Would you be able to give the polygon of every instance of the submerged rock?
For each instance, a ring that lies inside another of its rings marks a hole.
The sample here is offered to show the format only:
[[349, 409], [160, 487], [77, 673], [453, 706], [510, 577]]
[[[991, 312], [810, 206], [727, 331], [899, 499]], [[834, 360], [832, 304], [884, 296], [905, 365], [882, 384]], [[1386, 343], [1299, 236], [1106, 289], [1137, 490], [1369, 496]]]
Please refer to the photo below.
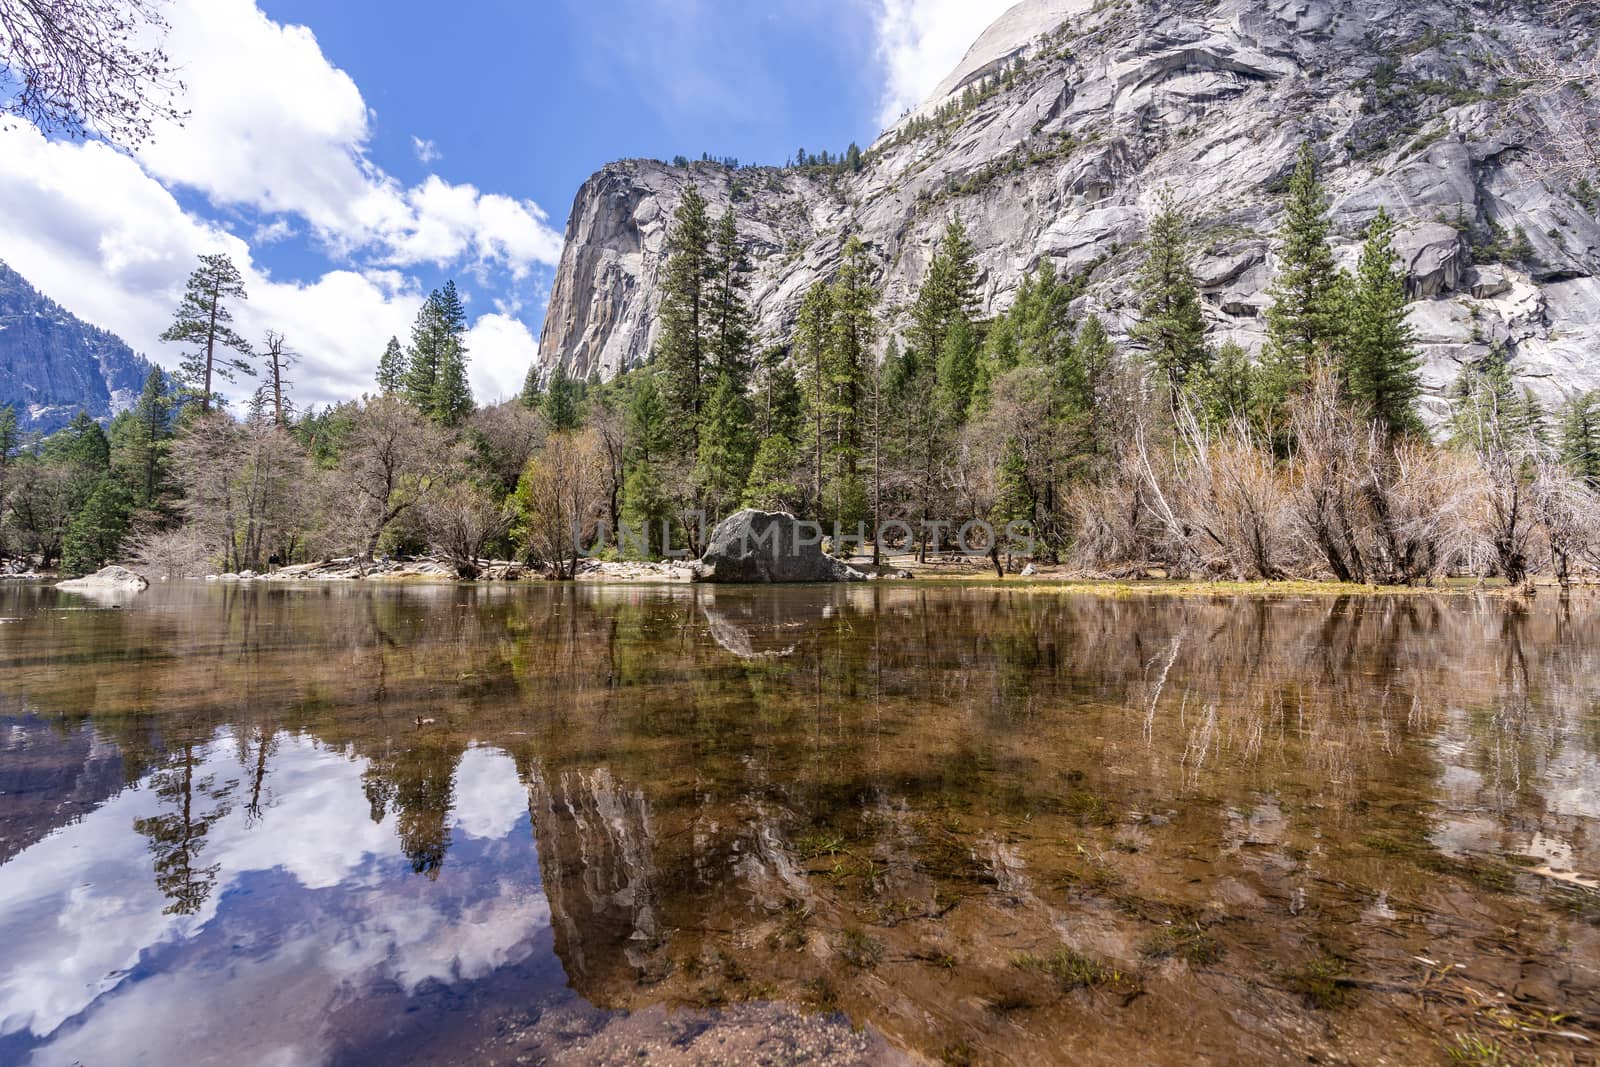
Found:
[[698, 581], [740, 583], [786, 583], [864, 581], [866, 575], [822, 553], [820, 528], [786, 513], [745, 509], [718, 523], [694, 572]]
[[135, 593], [148, 587], [148, 581], [142, 576], [121, 566], [112, 565], [84, 577], [58, 582], [57, 588], [69, 591], [82, 592], [126, 591]]

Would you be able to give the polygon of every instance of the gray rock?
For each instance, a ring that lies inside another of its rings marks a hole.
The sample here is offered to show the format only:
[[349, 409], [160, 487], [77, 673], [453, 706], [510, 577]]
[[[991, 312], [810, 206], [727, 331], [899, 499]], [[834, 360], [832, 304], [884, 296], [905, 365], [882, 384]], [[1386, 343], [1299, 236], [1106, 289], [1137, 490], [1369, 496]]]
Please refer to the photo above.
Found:
[[1414, 300], [1437, 297], [1460, 288], [1466, 267], [1460, 232], [1452, 226], [1435, 222], [1424, 222], [1403, 229], [1395, 235], [1393, 243], [1401, 265], [1407, 272], [1407, 297]]
[[725, 583], [784, 583], [862, 581], [866, 575], [822, 553], [820, 529], [789, 514], [746, 509], [721, 521], [713, 531], [704, 554], [694, 570], [698, 581]]
[[1513, 291], [1513, 284], [1505, 269], [1500, 266], [1473, 267], [1467, 274], [1466, 288], [1475, 299], [1491, 299]]
[[[1260, 350], [1284, 185], [1301, 143], [1309, 139], [1322, 162], [1339, 260], [1353, 263], [1365, 225], [1382, 206], [1401, 224], [1400, 242], [1416, 306], [1446, 305], [1431, 322], [1475, 314], [1483, 335], [1509, 338], [1512, 365], [1548, 402], [1600, 382], [1600, 226], [1566, 189], [1552, 186], [1523, 147], [1539, 134], [1517, 93], [1493, 93], [1523, 46], [1571, 44], [1578, 21], [1595, 27], [1593, 10], [1552, 21], [1537, 9], [1437, 0], [1224, 0], [1147, 5], [1097, 4], [1090, 0], [1024, 0], [994, 23], [930, 100], [878, 138], [859, 173], [632, 161], [610, 164], [583, 185], [574, 204], [541, 338], [540, 359], [579, 376], [609, 376], [644, 362], [654, 345], [667, 227], [685, 188], [698, 187], [715, 216], [732, 209], [753, 267], [751, 301], [764, 339], [786, 339], [806, 290], [833, 275], [846, 233], [860, 234], [875, 261], [887, 321], [882, 340], [905, 335], [912, 298], [943, 228], [959, 214], [975, 247], [984, 314], [1009, 308], [1024, 274], [1047, 257], [1063, 272], [1091, 271], [1079, 310], [1099, 312], [1114, 332], [1123, 331], [1146, 218], [1160, 190], [1170, 186], [1197, 220], [1197, 266], [1215, 336]], [[1471, 292], [1466, 230], [1479, 248], [1492, 247], [1490, 221], [1509, 234], [1524, 231], [1533, 251], [1516, 267], [1517, 292]], [[1450, 380], [1478, 346], [1470, 330], [1426, 347], [1428, 388]], [[909, 125], [981, 86], [980, 99], [964, 113], [918, 135]], [[1396, 93], [1380, 99], [1372, 75], [1387, 60]], [[1541, 123], [1581, 101], [1547, 98]], [[1008, 85], [997, 77], [1020, 57], [1027, 65]], [[1446, 93], [1446, 83], [1483, 92]]]
[[57, 588], [77, 592], [116, 591], [138, 592], [148, 588], [148, 581], [142, 576], [121, 566], [110, 565], [90, 575], [57, 583]]

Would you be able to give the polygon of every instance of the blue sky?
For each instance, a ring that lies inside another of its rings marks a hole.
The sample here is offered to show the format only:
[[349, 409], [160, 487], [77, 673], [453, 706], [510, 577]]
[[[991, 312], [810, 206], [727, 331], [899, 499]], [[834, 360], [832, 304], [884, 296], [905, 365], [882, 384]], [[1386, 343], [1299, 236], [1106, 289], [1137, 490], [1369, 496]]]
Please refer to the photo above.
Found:
[[0, 257], [78, 316], [118, 333], [161, 363], [174, 366], [180, 354], [158, 342], [197, 254], [223, 250], [242, 266], [251, 298], [237, 316], [247, 338], [280, 329], [304, 358], [297, 390], [302, 404], [326, 403], [362, 393], [388, 335], [404, 337], [426, 291], [452, 276], [468, 300], [472, 381], [480, 402], [514, 393], [532, 359], [568, 210], [581, 181], [608, 160], [632, 156], [716, 155], [779, 164], [797, 149], [841, 151], [852, 139], [866, 146], [891, 118], [931, 89], [1007, 0], [471, 0], [444, 7], [409, 0], [169, 0], [169, 51], [182, 68], [190, 120], [130, 154], [99, 143], [62, 142], [23, 124], [0, 132]]

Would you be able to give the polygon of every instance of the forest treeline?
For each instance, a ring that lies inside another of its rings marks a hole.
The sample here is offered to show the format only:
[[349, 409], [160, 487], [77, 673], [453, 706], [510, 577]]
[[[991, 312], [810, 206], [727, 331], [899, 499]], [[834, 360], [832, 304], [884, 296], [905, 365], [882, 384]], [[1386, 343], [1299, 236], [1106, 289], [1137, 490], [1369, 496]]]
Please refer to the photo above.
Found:
[[[293, 402], [294, 351], [274, 332], [258, 348], [233, 331], [230, 309], [247, 298], [237, 270], [222, 256], [202, 257], [164, 339], [185, 348], [177, 373], [152, 372], [137, 403], [103, 428], [85, 415], [45, 441], [22, 441], [8, 412], [0, 415], [0, 475], [6, 552], [74, 572], [124, 558], [171, 576], [333, 558], [433, 551], [471, 577], [486, 558], [522, 558], [561, 578], [574, 575], [580, 550], [631, 529], [635, 554], [698, 553], [709, 521], [745, 506], [788, 511], [849, 534], [903, 522], [912, 539], [867, 549], [934, 555], [951, 550], [953, 532], [969, 519], [1033, 529], [1036, 556], [1097, 574], [1159, 567], [1178, 575], [1416, 583], [1455, 571], [1523, 580], [1541, 569], [1563, 579], [1600, 561], [1600, 394], [1578, 395], [1552, 416], [1514, 382], [1502, 348], [1461, 370], [1446, 423], [1430, 431], [1420, 414], [1419, 359], [1388, 213], [1372, 219], [1354, 272], [1339, 269], [1332, 251], [1327, 201], [1308, 147], [1289, 181], [1263, 351], [1256, 357], [1209, 334], [1193, 269], [1193, 222], [1170, 194], [1152, 212], [1133, 289], [1132, 328], [1118, 345], [1098, 316], [1078, 313], [1088, 273], [1063, 278], [1045, 258], [1026, 276], [1006, 311], [982, 317], [975, 253], [959, 217], [949, 223], [907, 308], [884, 307], [872, 248], [845, 234], [836, 271], [805, 294], [788, 337], [760, 338], [753, 322], [747, 264], [731, 210], [716, 218], [691, 186], [670, 225], [656, 343], [650, 361], [607, 382], [532, 368], [519, 398], [478, 407], [468, 387], [465, 312], [452, 282], [428, 297], [405, 344], [390, 338], [370, 396], [303, 412]], [[246, 412], [230, 414], [214, 390], [247, 374], [260, 380]]]

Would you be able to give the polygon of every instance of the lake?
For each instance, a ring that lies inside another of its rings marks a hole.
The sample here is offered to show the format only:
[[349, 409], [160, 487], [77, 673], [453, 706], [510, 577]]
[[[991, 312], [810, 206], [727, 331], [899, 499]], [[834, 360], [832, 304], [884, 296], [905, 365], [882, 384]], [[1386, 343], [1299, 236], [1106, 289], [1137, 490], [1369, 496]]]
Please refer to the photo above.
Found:
[[1447, 1063], [1594, 1062], [1600, 1021], [1600, 599], [1586, 596], [1100, 596], [1052, 589], [903, 582], [840, 587], [180, 583], [107, 603], [16, 582], [0, 592], [0, 1063], [42, 1064], [704, 1062]]

